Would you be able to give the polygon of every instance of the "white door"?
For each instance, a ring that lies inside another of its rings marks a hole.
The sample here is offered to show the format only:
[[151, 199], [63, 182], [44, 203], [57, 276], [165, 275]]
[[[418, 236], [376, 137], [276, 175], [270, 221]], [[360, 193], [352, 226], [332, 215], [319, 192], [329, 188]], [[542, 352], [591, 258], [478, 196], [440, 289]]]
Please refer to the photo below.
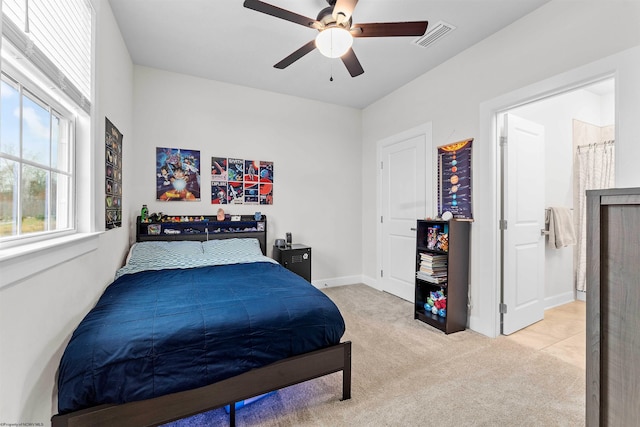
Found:
[[508, 335], [544, 318], [544, 282], [545, 238], [541, 231], [545, 226], [545, 167], [544, 150], [545, 144], [544, 127], [513, 115], [505, 115], [503, 147], [503, 218], [506, 222], [506, 228], [503, 232], [503, 280], [502, 333]]
[[[381, 193], [381, 266], [380, 277], [381, 289], [413, 303], [415, 296], [416, 219], [425, 217], [427, 202], [427, 176], [431, 177], [431, 169], [427, 170], [426, 146], [428, 137], [430, 143], [430, 127], [428, 134], [423, 130], [419, 133], [411, 132], [383, 141], [380, 149]], [[429, 198], [432, 191], [429, 187]]]

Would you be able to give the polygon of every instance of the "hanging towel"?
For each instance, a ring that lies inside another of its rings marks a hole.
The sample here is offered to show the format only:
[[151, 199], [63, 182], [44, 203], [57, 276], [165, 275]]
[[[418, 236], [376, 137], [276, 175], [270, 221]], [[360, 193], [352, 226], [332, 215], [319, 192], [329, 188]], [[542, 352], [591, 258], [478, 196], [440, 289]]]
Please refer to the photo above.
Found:
[[563, 207], [552, 207], [547, 210], [546, 221], [548, 223], [549, 239], [549, 244], [556, 248], [560, 248], [576, 244], [576, 238], [573, 221], [573, 217], [570, 209]]

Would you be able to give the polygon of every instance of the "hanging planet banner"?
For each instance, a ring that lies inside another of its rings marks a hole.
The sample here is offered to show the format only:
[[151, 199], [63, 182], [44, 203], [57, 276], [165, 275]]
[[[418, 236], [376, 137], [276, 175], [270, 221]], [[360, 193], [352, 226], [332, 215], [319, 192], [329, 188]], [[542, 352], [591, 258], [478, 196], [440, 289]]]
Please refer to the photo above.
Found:
[[442, 146], [438, 147], [438, 175], [439, 179], [438, 192], [438, 216], [441, 217], [444, 212], [450, 212], [454, 218], [461, 219], [472, 219], [472, 203], [471, 199], [472, 193], [471, 176], [472, 178], [471, 168], [472, 146], [473, 138]]

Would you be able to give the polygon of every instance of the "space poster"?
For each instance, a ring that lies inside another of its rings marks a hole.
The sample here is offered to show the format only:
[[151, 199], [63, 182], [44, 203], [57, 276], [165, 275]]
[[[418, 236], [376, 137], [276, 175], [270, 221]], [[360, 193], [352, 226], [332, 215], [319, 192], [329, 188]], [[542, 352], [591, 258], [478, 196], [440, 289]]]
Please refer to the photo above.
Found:
[[159, 201], [200, 201], [200, 151], [175, 148], [166, 148], [156, 147], [156, 199]]
[[273, 204], [273, 173], [274, 167], [273, 162], [221, 157], [211, 157], [211, 204], [252, 204], [269, 205]]
[[472, 146], [473, 138], [442, 146], [438, 147], [438, 175], [439, 179], [438, 188], [438, 216], [442, 216], [443, 212], [450, 212], [454, 218], [461, 219], [472, 219], [472, 187], [471, 183], [472, 173], [471, 167], [472, 163]]

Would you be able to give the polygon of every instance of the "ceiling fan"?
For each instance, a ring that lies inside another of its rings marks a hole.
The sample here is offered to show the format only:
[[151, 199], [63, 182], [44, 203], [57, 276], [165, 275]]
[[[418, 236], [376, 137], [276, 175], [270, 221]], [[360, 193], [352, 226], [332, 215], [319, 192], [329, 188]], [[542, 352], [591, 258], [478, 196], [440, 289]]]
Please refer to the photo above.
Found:
[[317, 47], [323, 55], [333, 58], [340, 57], [352, 77], [356, 77], [364, 72], [362, 67], [352, 48], [353, 37], [381, 37], [420, 36], [424, 34], [428, 25], [427, 21], [352, 24], [352, 14], [358, 0], [326, 0], [330, 5], [320, 11], [316, 19], [309, 18], [258, 0], [244, 0], [244, 7], [320, 31], [316, 38], [310, 41], [276, 64], [275, 68], [284, 69]]

